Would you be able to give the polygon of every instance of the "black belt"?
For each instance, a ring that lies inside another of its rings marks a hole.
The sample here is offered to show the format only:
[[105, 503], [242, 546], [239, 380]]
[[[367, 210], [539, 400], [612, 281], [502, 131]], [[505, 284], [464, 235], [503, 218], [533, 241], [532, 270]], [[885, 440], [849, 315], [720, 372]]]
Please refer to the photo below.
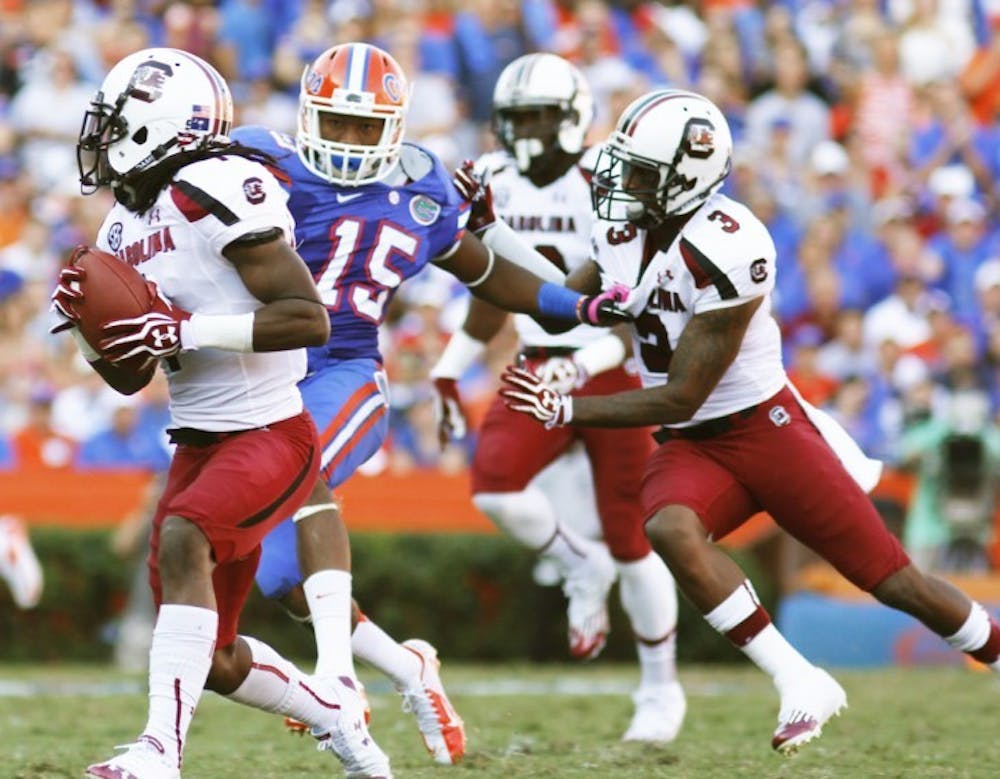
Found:
[[214, 445], [228, 438], [242, 434], [259, 428], [227, 432], [216, 432], [184, 427], [180, 428], [166, 429], [171, 443], [201, 448]]
[[691, 440], [703, 440], [715, 437], [730, 431], [738, 421], [749, 418], [762, 404], [757, 404], [726, 416], [706, 421], [690, 427], [678, 428], [663, 427], [651, 434], [656, 442], [662, 444], [671, 439], [681, 438]]
[[567, 356], [576, 352], [579, 347], [543, 346], [526, 346], [520, 350], [520, 354], [526, 358], [534, 360], [539, 359], [548, 359], [554, 357], [560, 357]]

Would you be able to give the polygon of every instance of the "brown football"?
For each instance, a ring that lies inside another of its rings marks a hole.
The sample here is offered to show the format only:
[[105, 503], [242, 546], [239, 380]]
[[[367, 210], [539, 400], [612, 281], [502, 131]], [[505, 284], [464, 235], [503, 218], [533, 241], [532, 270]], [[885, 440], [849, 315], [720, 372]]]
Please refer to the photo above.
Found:
[[[104, 339], [103, 329], [109, 322], [141, 316], [150, 310], [154, 299], [151, 287], [139, 272], [112, 254], [90, 247], [78, 247], [69, 263], [85, 270], [85, 277], [79, 284], [84, 299], [73, 302], [73, 307], [79, 316], [78, 326], [82, 335], [95, 350], [100, 351], [100, 342]], [[128, 360], [121, 367], [138, 367], [143, 361]]]

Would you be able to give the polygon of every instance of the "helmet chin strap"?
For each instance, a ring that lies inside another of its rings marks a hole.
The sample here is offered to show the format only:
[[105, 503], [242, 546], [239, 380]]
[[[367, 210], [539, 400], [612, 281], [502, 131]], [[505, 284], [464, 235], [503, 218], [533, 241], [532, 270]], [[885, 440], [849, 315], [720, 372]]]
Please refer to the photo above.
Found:
[[513, 141], [514, 155], [519, 169], [523, 174], [530, 168], [532, 159], [540, 155], [544, 152], [544, 147], [541, 141], [536, 138], [523, 138]]

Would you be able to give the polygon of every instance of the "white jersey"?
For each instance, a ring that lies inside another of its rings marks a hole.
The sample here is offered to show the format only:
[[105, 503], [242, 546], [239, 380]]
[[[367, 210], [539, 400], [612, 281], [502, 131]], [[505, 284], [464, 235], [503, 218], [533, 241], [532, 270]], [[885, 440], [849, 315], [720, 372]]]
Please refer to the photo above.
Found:
[[[560, 178], [541, 188], [537, 187], [519, 171], [513, 158], [505, 152], [495, 152], [480, 157], [476, 167], [481, 172], [488, 172], [495, 213], [528, 243], [568, 275], [590, 259], [590, 231], [595, 219], [592, 212], [589, 179], [597, 154], [597, 148], [591, 148]], [[527, 314], [517, 314], [513, 319], [522, 344], [529, 346], [553, 346], [580, 347], [601, 337], [606, 330], [581, 324], [564, 333], [549, 334]]]
[[[136, 268], [146, 278], [154, 281], [170, 300], [188, 312], [206, 314], [236, 314], [254, 311], [264, 305], [247, 290], [234, 266], [221, 254], [224, 247], [243, 235], [279, 227], [291, 243], [295, 225], [286, 207], [287, 195], [269, 171], [260, 164], [236, 155], [198, 161], [182, 168], [160, 194], [152, 207], [140, 216], [117, 203], [108, 214], [98, 234], [97, 246]], [[256, 428], [297, 415], [304, 407], [296, 384], [305, 374], [306, 354], [304, 349], [262, 353], [243, 353], [209, 348], [186, 352], [161, 362], [169, 381], [171, 415], [174, 426], [221, 432]]]
[[646, 232], [627, 223], [602, 221], [595, 225], [593, 236], [595, 258], [601, 268], [604, 288], [617, 281], [634, 289], [624, 307], [637, 319], [633, 324], [633, 344], [644, 388], [666, 383], [671, 356], [687, 323], [694, 315], [737, 305], [759, 297], [765, 298], [750, 322], [736, 358], [691, 420], [675, 426], [686, 427], [739, 411], [764, 401], [779, 391], [787, 382], [782, 362], [779, 328], [771, 314], [770, 294], [774, 286], [776, 249], [766, 228], [744, 205], [716, 193], [697, 210], [668, 248], [655, 254], [640, 275]]

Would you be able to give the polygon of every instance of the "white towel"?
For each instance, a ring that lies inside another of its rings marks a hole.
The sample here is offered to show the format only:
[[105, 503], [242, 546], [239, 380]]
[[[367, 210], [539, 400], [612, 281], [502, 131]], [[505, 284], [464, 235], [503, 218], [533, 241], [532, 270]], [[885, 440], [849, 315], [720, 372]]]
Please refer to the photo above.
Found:
[[846, 431], [833, 417], [804, 400], [796, 388], [789, 382], [788, 387], [795, 396], [809, 419], [816, 427], [851, 476], [866, 493], [870, 493], [880, 480], [883, 468], [882, 461], [868, 457]]

